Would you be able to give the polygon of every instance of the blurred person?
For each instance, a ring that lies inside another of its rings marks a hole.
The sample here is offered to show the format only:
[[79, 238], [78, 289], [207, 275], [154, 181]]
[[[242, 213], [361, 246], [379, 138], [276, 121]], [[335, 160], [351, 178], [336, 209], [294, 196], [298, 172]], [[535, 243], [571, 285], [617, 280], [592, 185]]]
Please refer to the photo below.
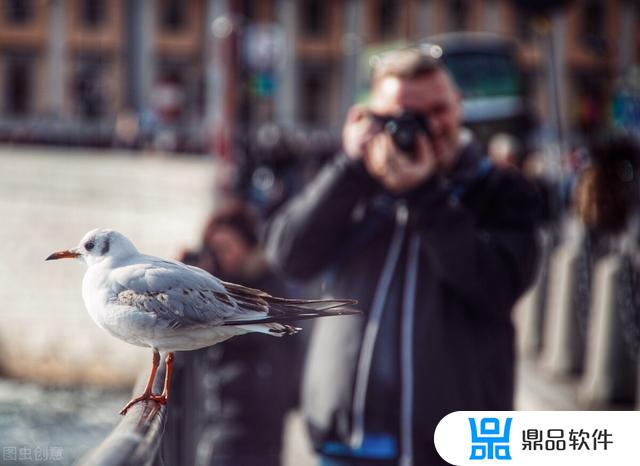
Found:
[[504, 133], [498, 133], [491, 138], [488, 145], [488, 155], [492, 163], [496, 168], [508, 170], [519, 170], [519, 158], [518, 154], [520, 149], [520, 145], [515, 137]]
[[122, 148], [129, 149], [136, 148], [139, 143], [140, 135], [140, 125], [136, 113], [130, 109], [124, 109], [117, 113], [114, 131], [114, 139], [113, 143], [116, 148]]
[[566, 239], [578, 253], [575, 260], [574, 291], [571, 298], [572, 322], [578, 331], [577, 338], [572, 339], [571, 350], [575, 354], [572, 370], [579, 375], [584, 369], [588, 337], [589, 323], [596, 277], [595, 272], [597, 263], [608, 254], [622, 252], [627, 246], [637, 249], [637, 240], [634, 236], [632, 217], [638, 212], [638, 171], [640, 159], [640, 151], [637, 144], [626, 136], [606, 135], [589, 144], [590, 164], [578, 174], [575, 188], [572, 194], [571, 215], [567, 216], [563, 232]]
[[571, 148], [567, 153], [563, 154], [562, 159], [562, 169], [563, 175], [561, 192], [562, 200], [561, 200], [563, 209], [569, 208], [572, 201], [572, 196], [576, 187], [579, 175], [583, 170], [589, 166], [590, 162], [588, 154], [588, 150], [585, 144], [580, 143]]
[[239, 174], [240, 183], [239, 190], [257, 208], [264, 218], [270, 215], [295, 191], [299, 188], [302, 168], [297, 153], [291, 149], [291, 144], [288, 136], [283, 128], [272, 123], [265, 123], [258, 128], [254, 139], [247, 148], [247, 155], [244, 166], [240, 167]]
[[540, 224], [548, 230], [552, 232], [554, 237], [554, 245], [557, 238], [562, 218], [563, 210], [562, 201], [561, 182], [550, 177], [545, 165], [545, 161], [543, 151], [535, 150], [525, 155], [522, 165], [521, 173], [526, 178], [536, 191], [540, 200], [539, 215]]
[[495, 170], [481, 158], [475, 145], [461, 143], [461, 97], [449, 74], [440, 62], [411, 48], [386, 54], [373, 71], [370, 104], [352, 106], [343, 129], [343, 150], [317, 177], [273, 218], [268, 230], [268, 256], [290, 277], [307, 280], [326, 272], [326, 293], [357, 298], [366, 318], [327, 319], [315, 324], [304, 375], [303, 408], [309, 432], [322, 465], [446, 465], [435, 450], [433, 438], [436, 425], [446, 414], [459, 410], [509, 410], [513, 408], [515, 351], [511, 307], [533, 280], [537, 258], [534, 230], [538, 202], [529, 185], [516, 173]]
[[[296, 357], [299, 342], [294, 339], [275, 342], [261, 335], [247, 335], [240, 345], [230, 340], [218, 345], [196, 351], [176, 354], [176, 370], [183, 371], [182, 376], [175, 377], [173, 390], [180, 398], [180, 414], [169, 420], [184, 439], [189, 439], [188, 432], [194, 432], [190, 440], [180, 443], [180, 447], [196, 452], [195, 464], [217, 466], [276, 466], [280, 464], [285, 414], [295, 403], [297, 398]], [[278, 296], [286, 295], [283, 282], [266, 263], [259, 243], [257, 220], [247, 205], [239, 202], [232, 202], [211, 216], [204, 230], [201, 248], [197, 251], [185, 251], [180, 259], [186, 263], [203, 268], [224, 280], [259, 289]], [[175, 464], [190, 464], [182, 458]], [[195, 378], [204, 373], [201, 381]]]
[[632, 215], [638, 209], [639, 195], [638, 169], [640, 165], [640, 148], [637, 142], [628, 136], [619, 134], [601, 136], [590, 145], [591, 165], [580, 174], [574, 195], [574, 209], [585, 227], [596, 234], [603, 235], [617, 235], [624, 232], [628, 226]]
[[[628, 231], [633, 216], [637, 211], [640, 200], [639, 193], [638, 170], [640, 166], [640, 149], [634, 140], [624, 135], [605, 135], [598, 138], [589, 145], [590, 164], [578, 174], [575, 188], [572, 194], [572, 205], [573, 221], [579, 221], [579, 236], [586, 252], [589, 272], [595, 262], [618, 246], [616, 242]], [[570, 219], [568, 227], [575, 228]]]

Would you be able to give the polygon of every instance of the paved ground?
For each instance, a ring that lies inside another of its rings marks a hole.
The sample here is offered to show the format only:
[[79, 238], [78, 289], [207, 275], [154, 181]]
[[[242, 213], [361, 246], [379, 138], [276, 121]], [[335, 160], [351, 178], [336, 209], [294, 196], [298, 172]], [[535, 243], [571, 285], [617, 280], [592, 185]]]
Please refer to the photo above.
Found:
[[[519, 364], [516, 400], [516, 409], [521, 410], [574, 410], [578, 409], [576, 384], [569, 380], [550, 379], [538, 370], [533, 360], [522, 359]], [[304, 430], [304, 426], [299, 413], [295, 413], [288, 419], [288, 431], [286, 435], [285, 466], [314, 466], [316, 463]]]

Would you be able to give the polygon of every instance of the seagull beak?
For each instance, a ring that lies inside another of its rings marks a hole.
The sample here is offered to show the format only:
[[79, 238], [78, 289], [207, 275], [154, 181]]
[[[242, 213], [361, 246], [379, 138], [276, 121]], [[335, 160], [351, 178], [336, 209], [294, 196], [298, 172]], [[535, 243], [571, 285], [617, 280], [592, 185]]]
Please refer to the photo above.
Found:
[[55, 252], [48, 256], [45, 260], [47, 261], [52, 260], [56, 260], [66, 258], [75, 258], [81, 255], [81, 254], [73, 250], [65, 250], [63, 251]]

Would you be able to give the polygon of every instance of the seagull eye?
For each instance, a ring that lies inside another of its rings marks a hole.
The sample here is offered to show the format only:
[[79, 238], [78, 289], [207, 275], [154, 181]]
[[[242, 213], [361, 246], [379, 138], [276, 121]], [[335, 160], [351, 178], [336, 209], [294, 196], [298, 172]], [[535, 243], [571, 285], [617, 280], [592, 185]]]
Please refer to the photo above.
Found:
[[94, 242], [90, 241], [88, 242], [86, 242], [84, 246], [86, 250], [90, 251], [91, 250], [93, 249], [95, 245]]

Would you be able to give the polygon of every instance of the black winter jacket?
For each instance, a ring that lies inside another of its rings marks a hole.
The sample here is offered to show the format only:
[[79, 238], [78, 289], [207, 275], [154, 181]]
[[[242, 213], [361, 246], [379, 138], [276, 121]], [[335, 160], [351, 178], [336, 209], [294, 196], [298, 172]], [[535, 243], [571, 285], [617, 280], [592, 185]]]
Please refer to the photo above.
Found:
[[[534, 233], [538, 202], [532, 188], [519, 176], [487, 167], [471, 145], [463, 149], [451, 176], [434, 178], [401, 198], [391, 196], [367, 174], [363, 166], [340, 155], [318, 175], [305, 191], [286, 205], [272, 222], [268, 234], [268, 252], [272, 260], [288, 275], [302, 280], [329, 271], [326, 289], [333, 297], [356, 298], [365, 315], [322, 319], [315, 324], [304, 378], [303, 407], [314, 445], [319, 449], [327, 440], [356, 444], [367, 429], [365, 407], [375, 367], [370, 367], [373, 348], [386, 327], [375, 328], [387, 313], [393, 313], [398, 343], [399, 400], [389, 400], [389, 410], [397, 410], [397, 425], [388, 429], [396, 433], [401, 453], [416, 465], [445, 464], [435, 452], [433, 437], [436, 424], [448, 413], [460, 410], [511, 410], [514, 391], [514, 332], [510, 310], [534, 278], [538, 252]], [[388, 294], [398, 279], [401, 293]]]

